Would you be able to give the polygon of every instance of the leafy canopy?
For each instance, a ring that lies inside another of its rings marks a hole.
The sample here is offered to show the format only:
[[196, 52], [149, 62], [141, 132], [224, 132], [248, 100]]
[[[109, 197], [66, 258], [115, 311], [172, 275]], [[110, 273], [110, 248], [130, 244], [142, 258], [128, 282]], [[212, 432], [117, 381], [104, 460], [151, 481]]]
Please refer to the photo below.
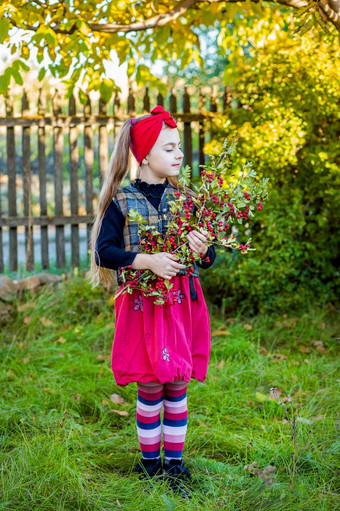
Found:
[[[0, 43], [9, 48], [13, 59], [0, 78], [0, 94], [7, 94], [12, 78], [19, 84], [23, 85], [22, 74], [30, 69], [29, 62], [30, 56], [36, 57], [40, 66], [39, 80], [43, 79], [48, 69], [53, 76], [63, 80], [70, 95], [76, 83], [85, 91], [99, 90], [103, 100], [108, 101], [116, 87], [114, 80], [109, 78], [107, 70], [110, 65], [112, 49], [116, 52], [120, 64], [127, 63], [127, 75], [134, 78], [138, 86], [145, 85], [156, 87], [165, 95], [165, 83], [150, 72], [148, 62], [179, 60], [183, 69], [195, 62], [204, 71], [204, 61], [201, 55], [200, 30], [213, 27], [219, 30], [218, 43], [221, 48], [225, 47], [229, 36], [233, 33], [233, 43], [228, 51], [241, 51], [237, 42], [239, 28], [258, 19], [267, 18], [268, 11], [278, 18], [285, 19], [288, 12], [284, 6], [279, 8], [273, 3], [230, 2], [215, 0], [181, 0], [166, 2], [159, 0], [132, 1], [126, 0], [97, 1], [93, 0], [67, 2], [63, 0], [3, 0], [0, 9]], [[330, 11], [331, 7], [325, 2], [295, 2], [291, 5], [292, 0], [280, 0], [280, 4], [299, 8], [296, 12], [302, 21], [300, 33], [310, 29], [313, 24], [330, 33], [340, 29], [340, 24]], [[25, 31], [19, 39], [14, 37], [18, 28]]]

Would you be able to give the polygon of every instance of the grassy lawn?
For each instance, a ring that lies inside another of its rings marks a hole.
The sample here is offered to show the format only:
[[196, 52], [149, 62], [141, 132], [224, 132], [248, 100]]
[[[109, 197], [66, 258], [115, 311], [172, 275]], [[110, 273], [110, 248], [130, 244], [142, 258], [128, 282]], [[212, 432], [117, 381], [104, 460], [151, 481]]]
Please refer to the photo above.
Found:
[[[183, 456], [193, 476], [193, 496], [189, 502], [171, 495], [164, 482], [140, 481], [132, 469], [140, 457], [135, 422], [136, 383], [121, 388], [115, 385], [110, 365], [111, 348], [114, 329], [113, 301], [110, 294], [101, 289], [92, 290], [81, 276], [74, 276], [58, 288], [46, 289], [35, 295], [22, 297], [1, 319], [1, 393], [0, 510], [71, 510], [205, 510], [336, 510], [338, 503], [337, 487], [338, 456], [340, 449], [337, 386], [337, 346], [339, 342], [338, 315], [332, 306], [311, 305], [305, 312], [258, 316], [254, 318], [211, 316], [212, 349], [208, 376], [204, 384], [193, 380], [188, 384], [188, 431]], [[116, 403], [114, 393], [125, 399], [123, 404]]]

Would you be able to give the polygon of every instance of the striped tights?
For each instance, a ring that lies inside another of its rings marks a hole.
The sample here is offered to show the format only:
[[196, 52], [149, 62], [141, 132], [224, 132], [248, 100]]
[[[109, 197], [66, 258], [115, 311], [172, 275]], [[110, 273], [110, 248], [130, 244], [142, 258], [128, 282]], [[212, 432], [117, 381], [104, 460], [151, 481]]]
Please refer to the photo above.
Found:
[[[165, 459], [181, 459], [185, 441], [188, 417], [186, 392], [187, 388], [187, 384], [182, 381], [177, 381], [164, 384], [148, 383], [150, 384], [137, 384], [137, 408], [136, 413], [137, 433], [143, 458], [156, 458], [160, 457], [162, 427], [163, 425], [163, 437], [164, 455]], [[163, 405], [164, 407], [162, 424], [160, 413]]]

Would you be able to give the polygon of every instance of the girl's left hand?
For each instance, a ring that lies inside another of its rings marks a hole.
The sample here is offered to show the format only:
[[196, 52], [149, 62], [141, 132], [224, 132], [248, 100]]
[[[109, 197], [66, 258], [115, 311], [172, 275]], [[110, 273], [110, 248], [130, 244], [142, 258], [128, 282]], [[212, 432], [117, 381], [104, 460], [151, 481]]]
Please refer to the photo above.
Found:
[[198, 230], [194, 230], [189, 233], [188, 233], [187, 237], [189, 241], [189, 247], [193, 250], [199, 254], [203, 254], [203, 258], [205, 256], [208, 250], [208, 245], [207, 247], [206, 243], [208, 240], [206, 236], [208, 232], [204, 230], [202, 232], [196, 231]]

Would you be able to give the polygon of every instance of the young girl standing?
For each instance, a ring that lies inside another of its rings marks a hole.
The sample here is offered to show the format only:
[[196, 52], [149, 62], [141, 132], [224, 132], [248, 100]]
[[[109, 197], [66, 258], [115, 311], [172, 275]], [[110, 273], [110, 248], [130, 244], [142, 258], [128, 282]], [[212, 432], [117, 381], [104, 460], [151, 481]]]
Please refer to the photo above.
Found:
[[[91, 245], [91, 275], [93, 286], [101, 283], [108, 288], [115, 283], [115, 275], [121, 290], [120, 268], [128, 266], [136, 270], [149, 270], [173, 284], [170, 294], [175, 299], [159, 305], [153, 303], [154, 297], [146, 297], [139, 289], [133, 289], [132, 294], [122, 293], [115, 300], [115, 331], [112, 349], [112, 369], [117, 385], [124, 386], [132, 382], [137, 382], [137, 408], [136, 413], [137, 431], [142, 457], [134, 470], [154, 476], [164, 471], [174, 488], [185, 494], [179, 481], [190, 478], [190, 473], [182, 459], [188, 419], [186, 390], [191, 377], [202, 382], [206, 377], [210, 352], [210, 326], [209, 315], [199, 280], [198, 266], [205, 269], [213, 264], [215, 257], [214, 246], [207, 247], [206, 233], [194, 230], [188, 234], [189, 247], [201, 255], [200, 262], [194, 264], [194, 272], [189, 276], [185, 265], [180, 263], [174, 254], [163, 252], [152, 254], [140, 253], [137, 222], [130, 221], [128, 217], [129, 210], [134, 209], [143, 215], [149, 225], [154, 225], [164, 236], [170, 214], [168, 202], [175, 199], [174, 192], [181, 189], [177, 179], [183, 157], [177, 124], [167, 111], [159, 105], [147, 115], [125, 121], [119, 133], [99, 199], [98, 213], [92, 230]], [[129, 149], [139, 162], [139, 178], [127, 186], [120, 186], [129, 169]], [[164, 464], [160, 458], [161, 440], [161, 426], [163, 426]], [[164, 406], [163, 423], [159, 413]], [[194, 195], [190, 189], [186, 188], [186, 193]]]

